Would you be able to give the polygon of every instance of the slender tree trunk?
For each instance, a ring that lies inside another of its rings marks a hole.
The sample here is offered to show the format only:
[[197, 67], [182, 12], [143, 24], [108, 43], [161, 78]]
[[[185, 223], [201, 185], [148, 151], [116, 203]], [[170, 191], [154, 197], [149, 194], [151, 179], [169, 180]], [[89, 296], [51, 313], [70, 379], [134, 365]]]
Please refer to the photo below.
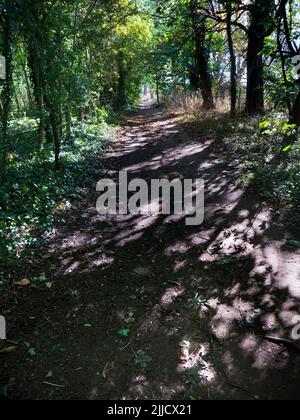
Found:
[[34, 108], [34, 102], [32, 96], [31, 87], [28, 74], [27, 72], [26, 65], [23, 66], [24, 77], [26, 85], [27, 95], [30, 109], [33, 110]]
[[69, 107], [66, 107], [65, 112], [65, 131], [66, 141], [69, 142], [71, 141], [71, 137], [72, 123], [71, 115]]
[[3, 35], [3, 54], [6, 59], [6, 79], [4, 82], [3, 93], [2, 91], [1, 100], [2, 105], [1, 114], [2, 143], [1, 146], [1, 178], [3, 183], [6, 177], [6, 173], [10, 143], [8, 129], [9, 119], [11, 108], [11, 100], [13, 87], [12, 70], [12, 25], [10, 11], [11, 11], [10, 0], [4, 2], [2, 13], [3, 29], [2, 33]]
[[45, 137], [48, 144], [54, 144], [53, 133], [51, 124], [50, 117], [48, 114], [45, 119]]
[[205, 40], [206, 36], [206, 32], [205, 19], [198, 12], [198, 0], [190, 0], [190, 8], [194, 33], [195, 37], [196, 51], [195, 55], [197, 66], [197, 72], [199, 77], [200, 83], [200, 88], [203, 99], [203, 108], [207, 110], [215, 109], [215, 107], [212, 90], [212, 84], [211, 77], [209, 69], [209, 52], [206, 46]]
[[294, 124], [298, 126], [296, 127], [300, 127], [300, 91], [299, 91], [297, 96], [292, 107], [291, 116], [291, 121], [290, 119], [291, 124]]
[[[59, 161], [61, 146], [61, 123], [60, 125], [61, 114], [60, 105], [52, 85], [52, 81], [46, 78], [49, 62], [52, 58], [47, 55], [47, 46], [50, 41], [49, 36], [44, 29], [42, 16], [43, 10], [42, 2], [36, 2], [36, 0], [27, 0], [28, 4], [26, 8], [28, 22], [32, 22], [33, 31], [29, 33], [24, 34], [28, 44], [29, 58], [29, 65], [31, 69], [35, 94], [41, 120], [40, 129], [44, 134], [46, 127], [48, 132], [53, 132], [49, 135], [53, 140], [53, 144], [55, 159], [55, 169], [59, 169]], [[59, 30], [56, 35], [56, 44], [61, 48], [62, 38]], [[45, 108], [49, 116], [47, 120], [45, 118]], [[51, 126], [52, 130], [49, 130], [49, 125]]]
[[42, 149], [44, 144], [45, 138], [45, 110], [43, 92], [41, 86], [40, 86], [37, 92], [37, 101], [39, 117], [38, 139], [38, 143], [37, 145], [39, 153]]
[[157, 106], [160, 107], [160, 88], [159, 83], [159, 79], [157, 76], [156, 83], [156, 94], [157, 102]]
[[82, 123], [84, 118], [83, 115], [83, 109], [82, 107], [78, 107], [77, 110], [77, 121], [81, 123]]
[[54, 147], [55, 161], [55, 169], [58, 170], [60, 166], [59, 157], [60, 159], [61, 143], [60, 129], [59, 125], [60, 115], [54, 108], [54, 107], [50, 106], [50, 118], [53, 134]]
[[62, 139], [64, 134], [64, 130], [63, 128], [64, 124], [63, 113], [60, 106], [59, 107], [58, 115], [59, 117], [59, 128], [60, 138]]
[[45, 119], [45, 109], [43, 89], [44, 82], [44, 78], [43, 74], [39, 60], [38, 47], [31, 44], [32, 40], [28, 47], [28, 51], [29, 57], [28, 61], [29, 67], [31, 71], [31, 77], [38, 115], [39, 120], [37, 148], [39, 152], [42, 150], [45, 139], [45, 128], [46, 124]]
[[243, 85], [239, 84], [238, 93], [238, 108], [239, 112], [242, 112], [242, 86]]
[[127, 72], [125, 68], [124, 67], [123, 63], [119, 63], [119, 75], [118, 88], [117, 107], [118, 110], [122, 110], [125, 107], [126, 103], [126, 88]]
[[233, 38], [232, 33], [232, 5], [230, 0], [227, 7], [227, 31], [228, 43], [230, 55], [231, 69], [230, 74], [231, 72], [231, 88], [230, 86], [231, 94], [231, 116], [236, 116], [237, 98], [237, 73], [236, 54], [235, 54]]
[[[38, 151], [41, 151], [43, 147], [45, 140], [45, 122], [44, 111], [43, 109], [43, 114], [41, 114], [39, 119], [38, 136]], [[45, 107], [41, 106], [42, 109]], [[40, 100], [43, 101], [43, 99]]]
[[49, 113], [49, 120], [48, 120], [50, 124], [52, 129], [51, 132], [51, 136], [53, 140], [53, 144], [55, 159], [55, 170], [58, 170], [60, 166], [60, 161], [59, 161], [61, 149], [61, 136], [60, 121], [61, 115], [60, 110], [56, 110], [56, 105], [49, 99], [48, 95], [45, 94], [44, 98], [47, 109]]
[[15, 92], [14, 97], [15, 97], [15, 101], [17, 109], [18, 116], [21, 116], [21, 107], [17, 92]]

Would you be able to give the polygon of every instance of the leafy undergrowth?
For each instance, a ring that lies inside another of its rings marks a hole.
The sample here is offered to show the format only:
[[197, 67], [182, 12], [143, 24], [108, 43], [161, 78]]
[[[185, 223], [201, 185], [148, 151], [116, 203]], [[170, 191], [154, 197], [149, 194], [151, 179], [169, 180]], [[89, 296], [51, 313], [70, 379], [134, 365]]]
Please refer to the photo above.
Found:
[[[261, 196], [262, 200], [273, 200], [280, 211], [282, 220], [286, 225], [299, 226], [300, 194], [300, 140], [292, 125], [287, 124], [286, 115], [280, 114], [271, 115], [261, 119], [246, 117], [241, 117], [235, 121], [227, 115], [221, 114], [217, 117], [213, 114], [205, 117], [200, 123], [201, 129], [218, 141], [225, 143], [229, 156], [234, 158], [237, 165], [240, 169], [240, 177], [237, 182], [238, 186], [254, 188]], [[289, 145], [282, 147], [284, 137]]]
[[[235, 147], [238, 152], [242, 152], [244, 158], [243, 165], [245, 176], [249, 181], [259, 188], [262, 198], [275, 200], [282, 215], [282, 220], [286, 223], [292, 225], [299, 224], [300, 194], [300, 166], [299, 162], [300, 148], [300, 140], [296, 132], [294, 127], [286, 123], [286, 119], [282, 116], [276, 115], [260, 123], [255, 135], [246, 137], [244, 143], [238, 143]], [[285, 140], [288, 145], [283, 146]]]
[[13, 130], [14, 154], [9, 155], [10, 162], [6, 184], [0, 187], [0, 292], [7, 278], [7, 272], [16, 269], [21, 264], [23, 256], [29, 254], [34, 255], [43, 240], [53, 234], [54, 227], [57, 222], [64, 222], [64, 211], [72, 206], [72, 201], [84, 196], [99, 174], [101, 167], [101, 156], [108, 142], [114, 135], [117, 129], [103, 123], [102, 125], [85, 123], [75, 125], [72, 134], [72, 144], [63, 146], [60, 171], [54, 171], [53, 155], [51, 149], [51, 145], [47, 145], [41, 155], [33, 154], [35, 138], [35, 124], [33, 120], [28, 120], [14, 125]]

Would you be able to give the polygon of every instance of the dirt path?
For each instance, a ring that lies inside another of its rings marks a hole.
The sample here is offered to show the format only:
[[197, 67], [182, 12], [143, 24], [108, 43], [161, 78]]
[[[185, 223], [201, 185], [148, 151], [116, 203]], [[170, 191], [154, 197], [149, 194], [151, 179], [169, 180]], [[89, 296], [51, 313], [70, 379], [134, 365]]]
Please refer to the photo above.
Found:
[[[299, 310], [300, 288], [300, 255], [286, 245], [290, 237], [272, 221], [276, 216], [268, 206], [259, 202], [256, 194], [235, 187], [239, 175], [235, 162], [215, 140], [212, 130], [205, 130], [205, 124], [183, 122], [180, 117], [166, 115], [158, 111], [146, 110], [130, 118], [122, 136], [108, 152], [105, 160], [106, 176], [117, 178], [119, 170], [127, 170], [132, 178], [139, 177], [147, 180], [178, 175], [188, 178], [204, 178], [206, 182], [206, 208], [205, 223], [198, 227], [186, 227], [184, 222], [162, 217], [129, 216], [101, 217], [95, 211], [96, 194], [92, 193], [88, 204], [83, 202], [69, 215], [70, 223], [49, 246], [49, 254], [36, 270], [36, 275], [46, 273], [48, 283], [30, 291], [17, 289], [17, 297], [8, 297], [3, 306], [13, 308], [7, 316], [10, 339], [22, 344], [16, 351], [1, 356], [0, 385], [9, 385], [9, 396], [13, 399], [252, 399], [299, 398], [299, 353], [263, 339], [267, 334], [288, 338]], [[183, 339], [192, 343], [192, 357], [186, 365], [179, 363], [179, 344]], [[131, 330], [127, 338], [118, 337], [117, 332], [122, 329]]]

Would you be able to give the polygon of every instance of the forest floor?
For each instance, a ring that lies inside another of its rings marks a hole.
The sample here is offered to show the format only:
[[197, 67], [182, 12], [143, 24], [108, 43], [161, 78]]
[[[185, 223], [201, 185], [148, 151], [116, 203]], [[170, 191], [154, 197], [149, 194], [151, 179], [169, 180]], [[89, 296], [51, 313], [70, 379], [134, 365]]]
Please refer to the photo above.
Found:
[[[26, 281], [4, 296], [4, 306], [11, 313], [7, 315], [8, 339], [19, 344], [2, 343], [0, 349], [0, 387], [7, 389], [9, 399], [264, 399], [299, 399], [300, 375], [300, 352], [294, 347], [266, 340], [266, 336], [289, 338], [299, 310], [300, 292], [300, 252], [288, 246], [290, 239], [298, 239], [276, 222], [277, 214], [268, 203], [263, 203], [254, 188], [240, 188], [237, 182], [241, 175], [236, 160], [214, 136], [213, 130], [205, 128], [205, 123], [185, 120], [179, 115], [170, 115], [157, 110], [144, 109], [128, 119], [125, 127], [106, 153], [104, 168], [98, 176], [118, 179], [118, 171], [127, 170], [131, 179], [138, 177], [147, 180], [167, 177], [204, 178], [206, 183], [205, 223], [201, 226], [187, 227], [185, 221], [163, 216], [99, 216], [95, 209], [97, 195], [93, 184], [88, 199], [76, 203], [67, 216], [69, 223], [58, 228], [56, 237], [48, 245], [43, 259], [35, 262], [35, 268], [29, 272], [24, 265], [24, 277], [48, 279], [32, 288]], [[191, 356], [187, 363], [180, 363], [179, 352], [182, 339], [191, 342]]]

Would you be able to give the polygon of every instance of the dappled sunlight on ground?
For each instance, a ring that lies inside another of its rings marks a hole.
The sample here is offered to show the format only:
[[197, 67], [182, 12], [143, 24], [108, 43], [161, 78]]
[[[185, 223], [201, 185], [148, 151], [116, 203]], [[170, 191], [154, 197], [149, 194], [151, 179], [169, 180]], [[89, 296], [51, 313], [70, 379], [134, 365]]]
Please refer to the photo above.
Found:
[[[55, 286], [45, 301], [47, 317], [55, 327], [37, 345], [41, 351], [37, 365], [24, 368], [24, 379], [40, 377], [51, 369], [65, 385], [64, 397], [138, 399], [148, 398], [165, 399], [189, 398], [196, 399], [224, 398], [231, 399], [290, 398], [297, 395], [300, 382], [298, 354], [291, 353], [288, 348], [265, 340], [266, 334], [289, 338], [295, 315], [299, 314], [300, 284], [300, 253], [285, 247], [290, 235], [273, 226], [274, 214], [266, 203], [261, 204], [255, 193], [236, 187], [239, 172], [229, 158], [225, 160], [223, 146], [201, 130], [201, 124], [185, 122], [177, 115], [169, 116], [158, 111], [148, 110], [129, 119], [121, 141], [113, 146], [106, 156], [106, 172], [98, 176], [118, 178], [118, 170], [129, 170], [129, 178], [158, 179], [166, 177], [204, 178], [206, 183], [206, 211], [204, 225], [196, 227], [185, 227], [184, 219], [158, 215], [112, 216], [98, 216], [95, 209], [96, 193], [91, 194], [89, 211], [84, 202], [74, 211], [72, 224], [62, 229], [48, 248], [57, 267], [53, 279]], [[180, 363], [179, 354], [182, 339], [191, 342], [190, 359], [185, 363]], [[17, 396], [45, 396], [45, 390], [33, 385], [29, 390], [18, 388]], [[48, 361], [45, 348], [53, 341], [60, 343], [66, 352], [52, 355]], [[140, 349], [151, 358], [141, 367], [137, 354]], [[121, 327], [130, 330], [128, 339], [118, 337], [117, 332]], [[39, 327], [37, 321], [24, 331], [29, 334]], [[39, 318], [39, 306], [33, 309], [32, 317]]]

